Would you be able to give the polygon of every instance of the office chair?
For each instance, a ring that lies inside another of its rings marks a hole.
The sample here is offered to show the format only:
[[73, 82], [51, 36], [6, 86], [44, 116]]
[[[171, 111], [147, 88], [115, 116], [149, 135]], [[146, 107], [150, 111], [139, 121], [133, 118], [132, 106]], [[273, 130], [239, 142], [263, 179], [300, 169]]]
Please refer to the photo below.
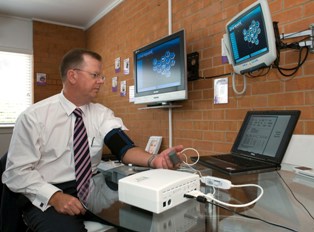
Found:
[[[8, 187], [1, 182], [0, 195], [1, 202], [0, 200], [0, 231], [5, 232], [17, 232], [26, 231], [27, 227], [24, 222], [22, 217], [22, 213], [19, 207], [18, 206], [18, 194], [14, 193], [8, 189]], [[2, 177], [2, 173], [4, 172], [6, 164], [7, 154], [7, 153], [1, 157], [1, 162], [0, 177]]]
[[[0, 231], [5, 232], [16, 232], [31, 231], [24, 222], [22, 216], [22, 212], [18, 204], [21, 199], [19, 199], [20, 194], [14, 193], [5, 185], [0, 181]], [[84, 221], [84, 225], [88, 232], [105, 232], [103, 231], [111, 232], [115, 232], [116, 230], [114, 227], [97, 222], [91, 221]], [[5, 169], [7, 157], [7, 152], [1, 157], [0, 172], [0, 180], [3, 173]]]

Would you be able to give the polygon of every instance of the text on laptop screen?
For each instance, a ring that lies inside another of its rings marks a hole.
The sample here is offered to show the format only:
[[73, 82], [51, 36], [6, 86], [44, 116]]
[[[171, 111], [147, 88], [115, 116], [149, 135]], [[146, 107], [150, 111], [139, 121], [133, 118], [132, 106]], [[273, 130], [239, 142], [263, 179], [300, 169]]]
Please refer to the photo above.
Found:
[[257, 115], [251, 117], [244, 132], [243, 137], [239, 144], [238, 149], [239, 150], [245, 151], [256, 154], [261, 154], [267, 156], [275, 157], [276, 154], [281, 142], [285, 132], [286, 128], [291, 116], [287, 115]]

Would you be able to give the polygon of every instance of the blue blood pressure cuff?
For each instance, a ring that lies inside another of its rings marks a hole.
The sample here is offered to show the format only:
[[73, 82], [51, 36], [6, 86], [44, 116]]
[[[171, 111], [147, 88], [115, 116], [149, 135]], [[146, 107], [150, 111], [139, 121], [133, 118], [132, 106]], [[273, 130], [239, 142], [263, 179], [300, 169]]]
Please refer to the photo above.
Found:
[[126, 135], [122, 129], [119, 128], [111, 130], [106, 136], [105, 135], [104, 142], [109, 149], [110, 149], [111, 153], [119, 158], [119, 160], [121, 160], [128, 149], [135, 147], [135, 146], [132, 140]]

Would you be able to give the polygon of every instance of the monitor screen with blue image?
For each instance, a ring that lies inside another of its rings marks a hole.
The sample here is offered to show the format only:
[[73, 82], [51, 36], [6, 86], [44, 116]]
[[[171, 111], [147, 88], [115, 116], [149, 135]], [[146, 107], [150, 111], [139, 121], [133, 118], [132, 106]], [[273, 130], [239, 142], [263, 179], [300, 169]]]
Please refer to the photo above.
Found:
[[174, 101], [178, 101], [187, 99], [187, 73], [186, 58], [185, 35], [184, 30], [181, 30], [158, 40], [134, 51], [134, 81], [135, 83], [134, 104], [146, 104], [150, 105], [161, 104], [167, 104]]
[[259, 0], [249, 6], [234, 17], [226, 25], [226, 35], [224, 36], [224, 40], [227, 50], [227, 54], [229, 61], [233, 66], [235, 73], [242, 74], [254, 71], [271, 65], [277, 56], [276, 46], [276, 42], [272, 20], [267, 0]]

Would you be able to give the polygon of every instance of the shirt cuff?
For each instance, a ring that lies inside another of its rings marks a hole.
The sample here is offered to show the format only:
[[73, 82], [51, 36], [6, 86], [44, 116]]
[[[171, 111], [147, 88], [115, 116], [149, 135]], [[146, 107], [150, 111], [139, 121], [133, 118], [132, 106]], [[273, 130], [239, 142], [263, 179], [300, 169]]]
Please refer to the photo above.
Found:
[[53, 185], [49, 184], [45, 184], [39, 189], [38, 193], [35, 198], [32, 202], [32, 204], [41, 210], [44, 211], [50, 207], [50, 205], [48, 205], [48, 203], [52, 195], [57, 192], [63, 190], [61, 190]]

